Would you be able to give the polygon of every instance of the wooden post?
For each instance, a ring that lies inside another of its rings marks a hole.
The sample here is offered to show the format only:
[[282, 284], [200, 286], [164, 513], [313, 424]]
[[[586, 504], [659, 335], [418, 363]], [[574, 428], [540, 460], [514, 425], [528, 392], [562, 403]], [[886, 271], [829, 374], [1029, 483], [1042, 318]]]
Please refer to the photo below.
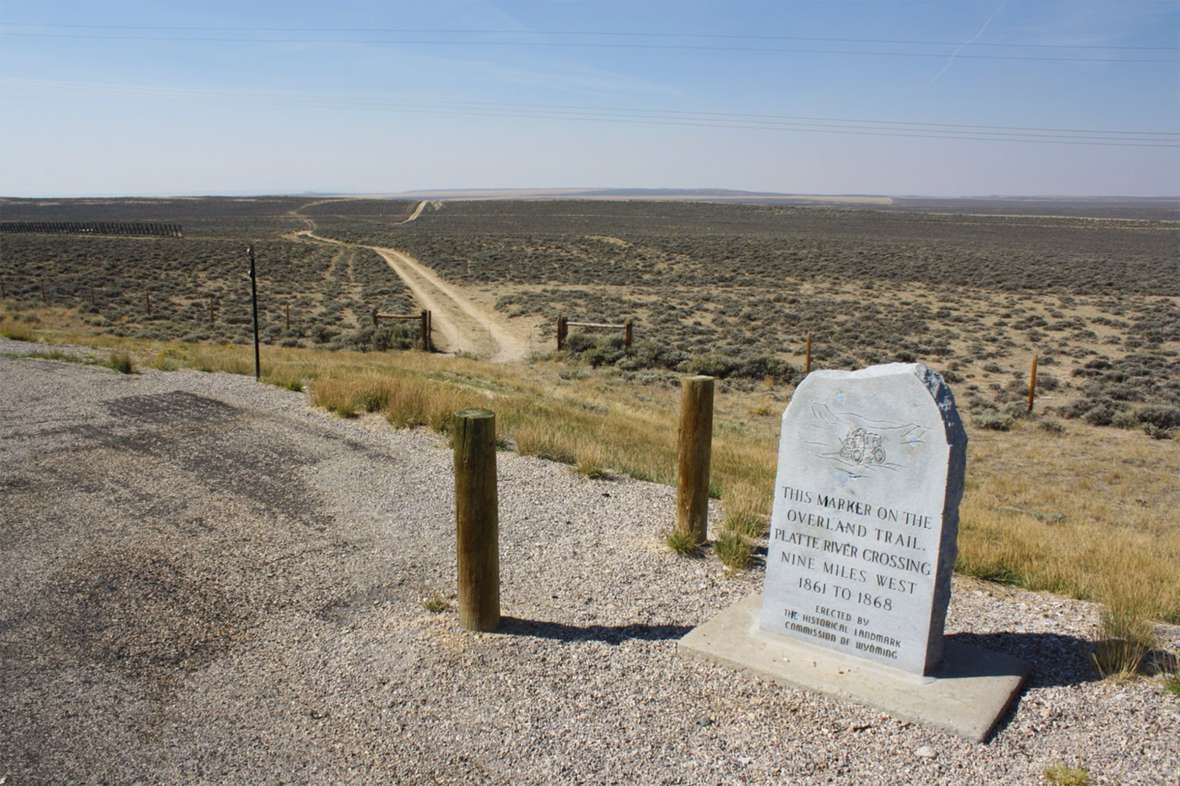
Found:
[[809, 332], [806, 337], [805, 362], [804, 374], [810, 374], [812, 363], [812, 334]]
[[371, 313], [372, 322], [375, 329], [379, 327], [378, 312], [378, 308], [374, 307]]
[[624, 344], [625, 348], [631, 348], [633, 341], [633, 322], [629, 319], [624, 323]]
[[568, 330], [565, 316], [559, 316], [557, 322], [557, 350], [559, 351], [563, 350]]
[[714, 378], [707, 376], [693, 376], [683, 380], [678, 445], [677, 529], [692, 536], [698, 545], [707, 540], [707, 522], [714, 392]]
[[290, 316], [291, 312], [289, 302], [285, 306], [285, 331], [290, 332]]
[[431, 310], [426, 310], [426, 352], [433, 352], [432, 314]]
[[1037, 355], [1035, 351], [1032, 357], [1027, 390], [1027, 413], [1032, 413], [1034, 406], [1037, 377]]
[[423, 310], [420, 315], [421, 350], [425, 352], [429, 351], [429, 311]]
[[480, 409], [467, 409], [455, 414], [453, 431], [457, 550], [458, 598], [460, 623], [466, 629], [476, 631], [493, 631], [500, 623], [498, 537], [498, 509], [494, 412]]

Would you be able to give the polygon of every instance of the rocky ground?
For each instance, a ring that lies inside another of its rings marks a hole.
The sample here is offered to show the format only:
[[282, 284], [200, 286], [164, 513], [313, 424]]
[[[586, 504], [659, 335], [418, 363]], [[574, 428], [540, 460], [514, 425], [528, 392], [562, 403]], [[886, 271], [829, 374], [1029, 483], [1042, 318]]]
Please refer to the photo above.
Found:
[[[974, 744], [862, 708], [675, 656], [677, 639], [762, 583], [761, 571], [727, 577], [716, 560], [678, 559], [661, 544], [674, 504], [672, 489], [639, 481], [587, 481], [564, 466], [504, 452], [499, 455], [503, 627], [491, 635], [461, 631], [455, 614], [450, 452], [437, 435], [393, 430], [378, 420], [342, 421], [308, 407], [303, 396], [226, 374], [148, 371], [128, 376], [101, 367], [19, 357], [30, 345], [0, 342], [0, 783], [537, 782], [732, 783], [1043, 783], [1045, 769], [1057, 763], [1086, 768], [1096, 783], [1180, 784], [1180, 704], [1153, 678], [1118, 684], [1095, 680], [1088, 656], [1098, 617], [1092, 604], [970, 581], [956, 581], [947, 632], [1025, 659], [1034, 667], [1030, 684], [988, 744]], [[1160, 627], [1166, 646], [1180, 648], [1180, 627]], [[437, 594], [449, 603], [440, 613], [423, 603]]]

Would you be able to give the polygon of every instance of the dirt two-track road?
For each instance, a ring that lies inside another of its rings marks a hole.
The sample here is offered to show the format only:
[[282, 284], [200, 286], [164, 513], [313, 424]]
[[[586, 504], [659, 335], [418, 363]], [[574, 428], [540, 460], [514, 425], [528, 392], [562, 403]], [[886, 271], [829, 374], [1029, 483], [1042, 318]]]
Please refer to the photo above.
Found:
[[[496, 362], [508, 363], [527, 359], [530, 350], [529, 341], [519, 330], [500, 315], [478, 303], [458, 287], [446, 281], [426, 265], [405, 252], [390, 248], [357, 245], [369, 249], [380, 255], [403, 282], [423, 309], [431, 310], [435, 345], [445, 352], [470, 354]], [[354, 245], [316, 234], [313, 220], [297, 211], [296, 216], [308, 223], [308, 228], [296, 233], [295, 237], [311, 241], [345, 246]], [[412, 212], [402, 223], [409, 223], [419, 218], [429, 202], [421, 200]]]
[[525, 359], [529, 351], [528, 342], [515, 335], [500, 316], [480, 306], [416, 259], [405, 253], [391, 248], [369, 247], [380, 255], [409, 288], [422, 306], [431, 311], [433, 324], [443, 337], [443, 345], [456, 352], [461, 351], [481, 356], [496, 362], [511, 362]]

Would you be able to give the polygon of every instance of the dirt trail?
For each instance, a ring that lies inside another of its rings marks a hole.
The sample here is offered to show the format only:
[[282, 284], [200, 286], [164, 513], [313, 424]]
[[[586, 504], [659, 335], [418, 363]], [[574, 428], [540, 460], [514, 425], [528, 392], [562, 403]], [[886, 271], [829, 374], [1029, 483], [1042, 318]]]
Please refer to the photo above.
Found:
[[[380, 255], [405, 284], [422, 307], [431, 311], [436, 345], [445, 351], [470, 353], [497, 362], [513, 362], [526, 359], [529, 353], [528, 339], [516, 334], [503, 317], [479, 305], [428, 267], [404, 252], [395, 249], [349, 243], [315, 234], [315, 221], [294, 209], [291, 214], [305, 222], [308, 228], [287, 234], [288, 238], [307, 240], [345, 247], [370, 249]], [[409, 216], [400, 223], [409, 223], [420, 217], [429, 202], [421, 199]], [[324, 200], [303, 206], [309, 206], [335, 200]]]
[[413, 257], [395, 249], [353, 244], [317, 235], [310, 229], [292, 233], [293, 238], [340, 246], [369, 249], [380, 255], [411, 292], [415, 299], [423, 308], [431, 311], [435, 345], [441, 350], [454, 353], [465, 352], [497, 362], [507, 363], [525, 360], [529, 353], [529, 340], [515, 334], [502, 317], [480, 306]]
[[380, 255], [411, 290], [418, 301], [432, 312], [432, 323], [443, 335], [450, 350], [469, 352], [488, 358], [494, 362], [512, 362], [526, 359], [529, 350], [528, 342], [514, 335], [501, 316], [484, 309], [440, 277], [432, 270], [406, 253], [390, 248], [368, 247]]
[[409, 216], [400, 223], [404, 224], [412, 222], [419, 218], [427, 204], [426, 200], [419, 201], [414, 210]]

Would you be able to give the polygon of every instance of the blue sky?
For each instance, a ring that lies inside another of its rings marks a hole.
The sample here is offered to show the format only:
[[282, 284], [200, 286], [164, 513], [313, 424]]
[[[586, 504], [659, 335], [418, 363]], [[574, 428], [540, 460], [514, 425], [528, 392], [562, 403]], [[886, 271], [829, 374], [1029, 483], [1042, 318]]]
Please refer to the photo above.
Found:
[[[1172, 0], [1035, 2], [624, 2], [441, 0], [429, 3], [323, 2], [0, 2], [0, 195], [349, 192], [378, 193], [441, 188], [590, 187], [732, 188], [807, 193], [1180, 195], [1180, 149], [1141, 144], [1180, 144], [1180, 4]], [[1172, 137], [1126, 132], [1174, 132]]]

